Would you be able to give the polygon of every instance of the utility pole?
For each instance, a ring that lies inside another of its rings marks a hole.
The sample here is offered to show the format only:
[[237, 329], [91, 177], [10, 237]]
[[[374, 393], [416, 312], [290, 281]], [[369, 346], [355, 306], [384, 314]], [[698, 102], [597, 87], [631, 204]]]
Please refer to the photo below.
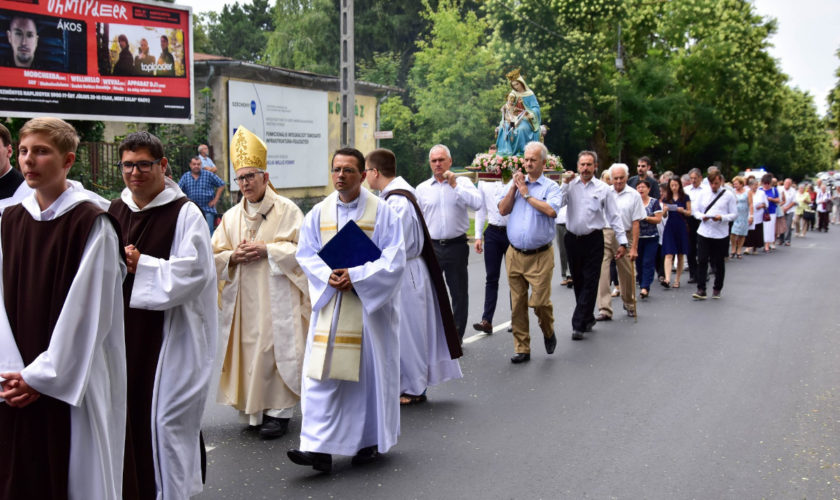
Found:
[[615, 66], [619, 74], [616, 87], [616, 130], [615, 134], [616, 148], [615, 156], [618, 162], [621, 162], [622, 147], [621, 132], [621, 111], [620, 80], [624, 70], [624, 64], [622, 55], [621, 34], [621, 25], [619, 22], [618, 27], [618, 33], [617, 54], [615, 60]]
[[341, 147], [354, 147], [355, 141], [355, 106], [354, 41], [354, 15], [353, 0], [340, 0], [341, 4], [340, 14], [341, 18], [340, 27], [340, 100], [341, 104], [340, 137]]

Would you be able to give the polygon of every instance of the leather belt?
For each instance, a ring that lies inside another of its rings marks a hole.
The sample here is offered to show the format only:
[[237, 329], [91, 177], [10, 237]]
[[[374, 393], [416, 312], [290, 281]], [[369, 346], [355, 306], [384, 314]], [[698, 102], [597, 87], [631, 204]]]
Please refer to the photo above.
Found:
[[506, 232], [506, 227], [504, 226], [500, 226], [491, 224], [487, 224], [487, 229], [492, 229], [503, 232]]
[[454, 238], [448, 239], [430, 240], [435, 244], [443, 246], [454, 244], [462, 243], [466, 243], [467, 239], [466, 234], [461, 235]]
[[511, 246], [514, 250], [524, 255], [533, 255], [547, 250], [551, 248], [552, 244], [548, 242], [548, 244], [542, 246], [538, 248], [529, 250], [521, 249]]
[[566, 233], [578, 239], [582, 239], [591, 237], [597, 234], [602, 236], [603, 234], [603, 230], [599, 229], [598, 229], [582, 235], [579, 235], [574, 233], [568, 232]]

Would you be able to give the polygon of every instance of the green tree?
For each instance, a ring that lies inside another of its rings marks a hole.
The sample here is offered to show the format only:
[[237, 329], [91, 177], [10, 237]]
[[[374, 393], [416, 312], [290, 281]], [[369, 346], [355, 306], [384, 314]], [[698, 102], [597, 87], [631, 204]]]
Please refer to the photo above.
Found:
[[193, 25], [193, 51], [201, 53], [211, 53], [214, 51], [214, 47], [207, 33], [209, 26], [209, 13], [193, 13], [192, 23]]
[[768, 126], [766, 132], [757, 142], [757, 157], [760, 165], [764, 166], [778, 177], [792, 177], [798, 180], [819, 171], [832, 169], [833, 155], [829, 134], [825, 129], [823, 121], [819, 118], [813, 96], [796, 88], [792, 89], [785, 86], [781, 89], [780, 111]]
[[339, 60], [339, 38], [338, 17], [331, 0], [278, 0], [274, 10], [274, 28], [267, 36], [267, 44], [264, 51], [264, 59], [269, 64], [291, 69], [308, 71], [322, 74], [337, 75]]
[[251, 62], [256, 62], [261, 60], [266, 46], [268, 35], [274, 28], [274, 16], [268, 0], [252, 0], [252, 3], [225, 5], [221, 13], [211, 12], [207, 13], [206, 33], [211, 45], [212, 51], [215, 54]]
[[507, 93], [507, 87], [503, 82], [501, 66], [497, 56], [485, 45], [488, 25], [472, 11], [461, 14], [461, 4], [454, 0], [441, 0], [436, 9], [424, 0], [425, 11], [421, 14], [430, 24], [429, 34], [417, 43], [419, 49], [415, 54], [415, 62], [409, 73], [408, 83], [415, 111], [414, 123], [417, 142], [426, 149], [437, 143], [443, 143], [450, 147], [456, 165], [469, 164], [476, 153], [484, 151], [493, 140], [493, 131], [498, 119], [498, 110]]
[[[826, 117], [826, 125], [833, 133], [834, 145], [833, 149], [834, 159], [840, 158], [840, 146], [836, 141], [840, 136], [840, 66], [835, 71], [835, 77], [839, 79], [831, 91], [827, 99], [829, 107]], [[840, 49], [835, 53], [840, 58]]]

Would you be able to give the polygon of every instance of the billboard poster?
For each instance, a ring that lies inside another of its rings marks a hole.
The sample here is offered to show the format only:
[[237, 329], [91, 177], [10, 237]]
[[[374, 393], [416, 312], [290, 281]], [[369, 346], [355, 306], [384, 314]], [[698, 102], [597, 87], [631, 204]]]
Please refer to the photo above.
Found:
[[72, 119], [181, 123], [192, 123], [192, 101], [193, 97], [191, 8], [151, 2], [129, 2], [117, 0], [0, 0], [0, 115], [26, 117], [46, 115]]
[[[271, 182], [277, 188], [323, 187], [327, 184], [329, 151], [328, 138], [328, 99], [327, 92], [230, 80], [228, 86], [229, 142], [239, 126], [244, 126], [257, 135], [266, 143], [268, 150], [267, 164]], [[230, 164], [231, 179], [236, 176]], [[231, 189], [239, 189], [234, 183]]]

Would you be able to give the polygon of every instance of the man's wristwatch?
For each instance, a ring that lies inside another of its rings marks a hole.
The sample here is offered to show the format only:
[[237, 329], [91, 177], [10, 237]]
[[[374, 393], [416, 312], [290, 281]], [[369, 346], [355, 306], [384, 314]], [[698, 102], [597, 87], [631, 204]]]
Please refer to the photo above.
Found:
[[526, 194], [522, 195], [523, 199], [527, 201], [527, 200], [532, 197], [531, 196], [530, 194]]

